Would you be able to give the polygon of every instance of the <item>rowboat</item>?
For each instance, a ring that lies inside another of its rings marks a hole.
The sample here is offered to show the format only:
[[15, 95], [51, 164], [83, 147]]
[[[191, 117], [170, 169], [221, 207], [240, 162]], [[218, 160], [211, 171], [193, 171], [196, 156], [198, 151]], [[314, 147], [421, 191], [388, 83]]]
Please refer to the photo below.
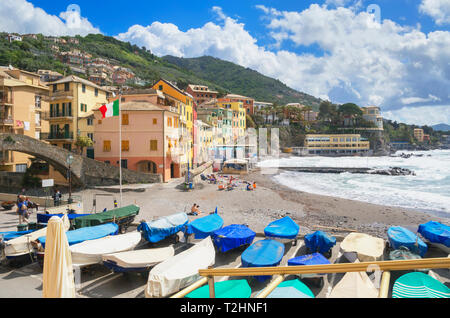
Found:
[[379, 292], [370, 279], [366, 272], [347, 272], [331, 291], [327, 298], [378, 298]]
[[340, 250], [344, 255], [350, 262], [355, 262], [357, 258], [360, 262], [370, 261], [375, 261], [382, 260], [384, 252], [385, 247], [385, 243], [383, 239], [378, 238], [362, 233], [351, 233], [346, 236], [340, 245]]
[[75, 244], [69, 247], [72, 257], [72, 262], [74, 266], [78, 266], [80, 267], [95, 264], [102, 263], [102, 255], [128, 251], [135, 248], [141, 240], [141, 233], [136, 231], [134, 232], [118, 235], [108, 236], [101, 238], [92, 240], [88, 240], [81, 243]]
[[48, 223], [48, 220], [52, 217], [54, 216], [61, 217], [64, 215], [68, 215], [67, 216], [70, 222], [71, 221], [76, 218], [89, 215], [91, 214], [78, 214], [74, 213], [64, 214], [52, 214], [38, 213], [37, 216], [37, 222], [40, 223]]
[[426, 253], [428, 248], [426, 244], [415, 234], [409, 230], [403, 227], [399, 226], [393, 226], [388, 229], [387, 234], [389, 242], [391, 248], [395, 250], [401, 248], [399, 247], [404, 247], [410, 250], [410, 251], [423, 257]]
[[[241, 279], [239, 280], [228, 280], [214, 283], [215, 298], [250, 298], [252, 291], [246, 279]], [[188, 298], [209, 298], [209, 285], [205, 285], [191, 292], [184, 297]]]
[[140, 208], [135, 205], [130, 205], [128, 206], [114, 209], [99, 213], [91, 214], [84, 216], [75, 218], [73, 222], [74, 228], [79, 229], [84, 227], [88, 227], [95, 226], [107, 223], [113, 222], [119, 225], [121, 230], [126, 229], [134, 220], [135, 216], [139, 214]]
[[[26, 231], [14, 231], [0, 232], [0, 243], [1, 241], [5, 242], [18, 237], [34, 232], [36, 230], [28, 230]], [[3, 240], [2, 238], [3, 236]]]
[[393, 286], [392, 293], [392, 298], [450, 298], [450, 289], [445, 285], [434, 278], [424, 273], [420, 272], [412, 272], [401, 276], [395, 282]]
[[154, 266], [164, 261], [173, 256], [175, 253], [173, 246], [168, 246], [170, 247], [135, 250], [104, 255], [102, 256], [103, 264], [104, 265], [115, 272], [139, 272], [148, 271], [150, 267]]
[[165, 297], [178, 291], [190, 285], [200, 279], [199, 270], [206, 269], [215, 263], [215, 249], [210, 237], [208, 237], [187, 250], [180, 253], [158, 264], [150, 271], [147, 284], [145, 290], [145, 294], [146, 298], [161, 297]]
[[295, 280], [284, 281], [277, 286], [266, 298], [315, 298], [313, 293], [308, 286], [307, 287], [304, 283], [297, 279], [293, 279]]
[[248, 245], [252, 243], [256, 235], [257, 234], [245, 225], [239, 224], [232, 224], [214, 232], [212, 236], [214, 244], [215, 244], [220, 252], [225, 252], [241, 246]]
[[296, 239], [299, 231], [299, 226], [288, 216], [274, 221], [270, 223], [264, 230], [265, 236], [271, 238], [276, 238], [284, 240], [291, 240]]
[[47, 227], [21, 236], [10, 240], [5, 243], [4, 251], [5, 255], [8, 259], [12, 259], [18, 257], [29, 254], [34, 250], [32, 243], [40, 237], [46, 234]]
[[[316, 252], [316, 253], [305, 255], [299, 256], [288, 260], [288, 266], [292, 266], [313, 265], [326, 265], [330, 264], [330, 261], [321, 254]], [[318, 273], [319, 274], [303, 274], [297, 275], [303, 278], [322, 278], [326, 276], [326, 274], [322, 274]]]
[[152, 243], [158, 242], [183, 230], [189, 221], [188, 217], [186, 213], [178, 213], [147, 222], [143, 222], [138, 226], [137, 230], [141, 232], [144, 238], [148, 241]]
[[[95, 226], [82, 228], [75, 230], [67, 231], [66, 234], [69, 246], [76, 244], [81, 243], [85, 241], [98, 239], [110, 235], [115, 235], [118, 233], [119, 227], [116, 223], [108, 223], [104, 224]], [[45, 248], [46, 236], [42, 236], [38, 238], [38, 240], [44, 249]]]
[[305, 235], [304, 240], [305, 245], [308, 249], [309, 251], [313, 253], [318, 252], [323, 254], [327, 253], [332, 249], [335, 244], [336, 246], [336, 238], [328, 235], [325, 233], [321, 231], [316, 231], [316, 232], [309, 234]]
[[213, 213], [201, 218], [199, 218], [191, 222], [187, 225], [186, 234], [189, 235], [194, 234], [194, 239], [203, 239], [212, 235], [216, 231], [222, 228], [224, 221], [217, 213]]
[[[283, 244], [277, 241], [270, 239], [266, 239], [255, 242], [244, 251], [241, 256], [241, 262], [243, 267], [264, 267], [277, 266], [281, 261], [283, 257], [285, 248]], [[257, 280], [262, 281], [267, 280], [271, 276], [256, 276]]]
[[438, 222], [432, 221], [427, 222], [427, 223], [419, 225], [418, 231], [430, 244], [439, 248], [448, 254], [450, 254], [450, 226], [445, 225]]

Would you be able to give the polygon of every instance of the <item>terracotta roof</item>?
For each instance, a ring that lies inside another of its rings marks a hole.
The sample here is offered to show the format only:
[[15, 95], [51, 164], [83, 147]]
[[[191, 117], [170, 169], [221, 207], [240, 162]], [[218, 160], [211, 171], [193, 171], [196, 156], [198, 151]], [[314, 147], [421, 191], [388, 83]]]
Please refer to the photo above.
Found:
[[48, 85], [59, 84], [71, 82], [76, 82], [80, 83], [96, 88], [109, 92], [109, 90], [103, 87], [99, 86], [94, 83], [74, 75], [69, 75], [71, 76], [66, 76], [66, 77], [59, 80], [53, 82], [49, 82]]

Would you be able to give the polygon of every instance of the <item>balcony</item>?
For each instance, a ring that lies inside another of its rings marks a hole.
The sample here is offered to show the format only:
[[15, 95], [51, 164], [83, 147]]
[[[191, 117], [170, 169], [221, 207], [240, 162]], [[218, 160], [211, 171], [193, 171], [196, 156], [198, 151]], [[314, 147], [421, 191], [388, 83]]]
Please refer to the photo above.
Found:
[[11, 126], [13, 126], [14, 122], [15, 121], [11, 118], [0, 118], [0, 125]]
[[44, 120], [50, 121], [51, 120], [73, 120], [74, 117], [73, 116], [71, 112], [64, 112], [66, 113], [58, 112], [41, 112], [41, 119]]
[[68, 140], [73, 141], [74, 137], [74, 136], [73, 132], [52, 132], [50, 133], [41, 133], [40, 138], [42, 140]]
[[50, 92], [50, 101], [53, 101], [63, 99], [72, 99], [74, 98], [74, 94], [73, 91], [68, 91], [58, 90], [60, 91]]

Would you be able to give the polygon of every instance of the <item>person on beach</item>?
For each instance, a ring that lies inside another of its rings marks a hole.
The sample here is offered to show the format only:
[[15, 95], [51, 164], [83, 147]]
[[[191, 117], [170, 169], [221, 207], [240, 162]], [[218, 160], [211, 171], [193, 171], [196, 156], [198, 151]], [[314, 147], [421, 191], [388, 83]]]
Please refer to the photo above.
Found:
[[53, 196], [54, 204], [54, 206], [59, 206], [61, 202], [61, 198], [62, 196], [59, 190], [57, 188]]
[[253, 182], [253, 188], [255, 191], [256, 187], [256, 182]]
[[194, 215], [196, 216], [202, 213], [201, 212], [199, 209], [199, 204], [198, 206], [195, 202], [191, 209], [191, 213], [190, 211], [189, 215]]
[[247, 190], [249, 191], [253, 191], [253, 187], [252, 187], [251, 183], [247, 183]]
[[19, 198], [19, 202], [17, 205], [17, 212], [19, 216], [19, 224], [23, 224], [24, 222], [28, 224], [29, 223], [28, 218], [28, 209], [26, 200], [24, 196], [20, 194]]

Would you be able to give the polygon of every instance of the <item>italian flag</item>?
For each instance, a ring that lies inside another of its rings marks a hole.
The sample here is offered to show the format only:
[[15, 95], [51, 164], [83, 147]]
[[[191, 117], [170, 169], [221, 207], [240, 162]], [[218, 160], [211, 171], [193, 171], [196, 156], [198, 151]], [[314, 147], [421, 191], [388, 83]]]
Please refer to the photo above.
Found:
[[107, 104], [106, 104], [100, 107], [99, 109], [103, 116], [103, 118], [117, 116], [119, 116], [119, 100], [117, 100], [111, 103]]

